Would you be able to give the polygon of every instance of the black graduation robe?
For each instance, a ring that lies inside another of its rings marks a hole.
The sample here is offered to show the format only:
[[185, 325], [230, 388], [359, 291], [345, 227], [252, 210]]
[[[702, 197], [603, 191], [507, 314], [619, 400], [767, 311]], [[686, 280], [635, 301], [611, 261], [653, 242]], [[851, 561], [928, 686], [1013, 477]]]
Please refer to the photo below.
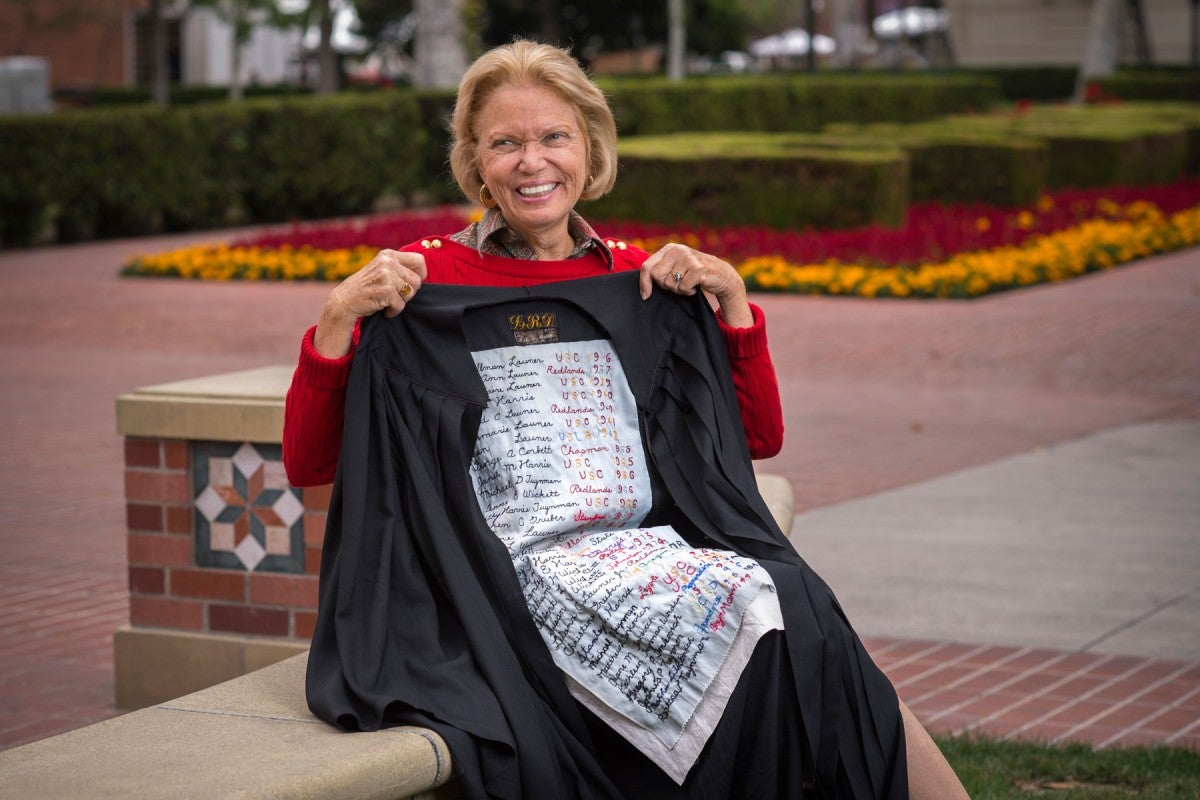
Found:
[[392, 320], [379, 315], [364, 320], [347, 390], [343, 446], [329, 510], [320, 581], [319, 614], [309, 659], [306, 693], [313, 713], [350, 731], [400, 724], [426, 725], [447, 740], [465, 796], [507, 798], [621, 798], [633, 790], [612, 777], [622, 766], [607, 762], [613, 749], [594, 738], [595, 720], [573, 700], [528, 612], [509, 554], [482, 518], [468, 472], [487, 395], [473, 362], [464, 327], [466, 317], [534, 313], [552, 302], [567, 322], [574, 312], [606, 333], [621, 361], [637, 405], [644, 447], [652, 466], [654, 509], [644, 525], [670, 524], [696, 546], [725, 548], [755, 558], [775, 580], [786, 629], [782, 680], [798, 708], [774, 710], [798, 726], [801, 752], [780, 755], [798, 762], [811, 796], [906, 798], [907, 792], [903, 731], [894, 690], [864, 651], [832, 593], [787, 541], [758, 493], [719, 327], [705, 299], [656, 291], [644, 302], [637, 291], [637, 272], [530, 287], [508, 288], [428, 285]]

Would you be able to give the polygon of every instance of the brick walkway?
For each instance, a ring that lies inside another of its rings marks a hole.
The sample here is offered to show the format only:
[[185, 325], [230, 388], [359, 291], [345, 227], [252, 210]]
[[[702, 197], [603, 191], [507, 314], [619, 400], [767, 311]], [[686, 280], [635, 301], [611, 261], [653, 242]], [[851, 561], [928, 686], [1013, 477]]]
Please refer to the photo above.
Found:
[[[316, 315], [327, 286], [227, 285], [118, 279], [117, 267], [132, 252], [168, 249], [222, 233], [0, 253], [0, 604], [0, 749], [114, 716], [111, 633], [128, 620], [121, 442], [115, 433], [114, 398], [143, 385], [294, 360], [300, 333]], [[1195, 416], [1200, 395], [1200, 250], [1068, 283], [961, 304], [763, 296], [784, 393], [789, 438], [785, 453], [763, 466], [794, 481], [799, 511], [864, 496], [1128, 422], [1158, 417]], [[998, 734], [1117, 743], [1161, 741], [1198, 746], [1200, 667], [1192, 664], [958, 644], [872, 640], [870, 646], [915, 712], [936, 730], [977, 728]]]
[[998, 737], [1031, 739], [1046, 742], [1083, 741], [1098, 746], [1143, 745], [1161, 743], [1200, 749], [1200, 663], [1150, 659], [1119, 655], [906, 640], [870, 639], [867, 647], [915, 715], [932, 731], [942, 734], [979, 733]]

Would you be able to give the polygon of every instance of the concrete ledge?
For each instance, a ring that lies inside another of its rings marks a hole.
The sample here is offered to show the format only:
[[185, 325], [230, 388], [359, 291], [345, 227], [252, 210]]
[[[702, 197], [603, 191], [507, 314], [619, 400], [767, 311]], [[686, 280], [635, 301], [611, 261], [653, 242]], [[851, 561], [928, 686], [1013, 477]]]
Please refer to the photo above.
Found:
[[777, 524], [785, 535], [790, 537], [794, 519], [795, 497], [794, 488], [788, 480], [782, 476], [772, 474], [756, 473], [758, 488], [772, 515]]
[[123, 626], [114, 633], [115, 698], [117, 708], [128, 710], [146, 708], [238, 677], [307, 651], [308, 643], [166, 629]]
[[261, 368], [145, 387], [118, 398], [116, 404], [117, 428], [120, 435], [178, 439], [280, 443], [282, 438], [283, 404], [293, 369], [284, 365]]
[[[307, 709], [303, 690], [306, 653], [239, 678], [166, 703], [0, 753], [0, 782], [7, 797], [166, 800], [226, 798], [294, 798], [298, 800], [386, 799], [412, 797], [445, 784], [451, 777], [450, 754], [443, 740], [431, 731], [410, 727], [349, 735], [315, 718]], [[455, 794], [451, 785], [432, 796], [447, 798]]]

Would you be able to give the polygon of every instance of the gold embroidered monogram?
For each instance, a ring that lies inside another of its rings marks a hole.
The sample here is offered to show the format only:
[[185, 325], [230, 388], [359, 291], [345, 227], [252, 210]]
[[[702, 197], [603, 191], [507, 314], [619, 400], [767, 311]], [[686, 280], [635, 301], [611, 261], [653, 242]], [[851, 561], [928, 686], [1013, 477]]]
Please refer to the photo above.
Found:
[[550, 343], [559, 341], [556, 316], [554, 313], [526, 313], [510, 315], [507, 320], [509, 326], [513, 333], [515, 342], [522, 345], [526, 345]]

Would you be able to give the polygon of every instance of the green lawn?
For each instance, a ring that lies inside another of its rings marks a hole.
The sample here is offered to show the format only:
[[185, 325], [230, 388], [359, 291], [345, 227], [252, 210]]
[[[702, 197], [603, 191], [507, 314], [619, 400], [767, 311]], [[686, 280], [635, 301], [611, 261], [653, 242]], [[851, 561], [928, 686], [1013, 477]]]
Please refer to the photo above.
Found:
[[939, 737], [938, 742], [974, 800], [994, 800], [1002, 798], [1052, 798], [1060, 800], [1123, 800], [1128, 797], [1143, 800], [1197, 800], [1200, 796], [1200, 753], [1179, 748], [1163, 747], [1111, 748], [1099, 750], [1080, 744], [1053, 746], [970, 737]]

